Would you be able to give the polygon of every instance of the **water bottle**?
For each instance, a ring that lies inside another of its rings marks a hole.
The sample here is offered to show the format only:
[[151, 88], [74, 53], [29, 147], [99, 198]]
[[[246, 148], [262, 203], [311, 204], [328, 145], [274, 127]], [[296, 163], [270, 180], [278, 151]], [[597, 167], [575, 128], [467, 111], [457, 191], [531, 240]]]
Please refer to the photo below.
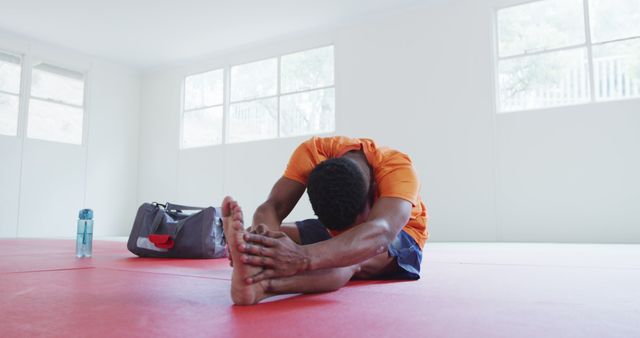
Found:
[[93, 211], [90, 209], [82, 209], [79, 213], [79, 218], [77, 224], [77, 232], [76, 255], [78, 257], [91, 257], [92, 253], [92, 246], [93, 224]]

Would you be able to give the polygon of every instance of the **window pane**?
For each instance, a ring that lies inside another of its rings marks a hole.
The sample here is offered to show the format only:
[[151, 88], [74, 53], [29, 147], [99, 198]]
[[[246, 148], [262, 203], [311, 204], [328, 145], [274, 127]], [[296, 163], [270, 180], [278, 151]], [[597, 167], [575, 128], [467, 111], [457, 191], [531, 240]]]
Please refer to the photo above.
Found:
[[640, 36], [640, 0], [589, 0], [590, 21], [592, 38], [592, 42], [599, 42], [630, 37], [636, 36]]
[[27, 136], [31, 138], [68, 143], [77, 144], [82, 144], [83, 111], [82, 109], [69, 106], [63, 104], [59, 104], [31, 99], [29, 105]]
[[334, 69], [333, 46], [282, 56], [281, 61], [281, 92], [284, 93], [312, 89], [322, 87], [330, 86], [334, 84]]
[[274, 95], [276, 95], [277, 87], [277, 58], [265, 60], [237, 66], [231, 67], [231, 101], [235, 101], [244, 100]]
[[83, 106], [84, 86], [83, 75], [79, 73], [69, 71], [56, 67], [45, 64], [41, 64], [33, 68], [32, 79], [31, 95], [35, 97], [52, 100], [79, 106]]
[[8, 92], [15, 94], [19, 94], [20, 90], [21, 64], [20, 58], [9, 54], [0, 53], [0, 91]]
[[266, 99], [248, 102], [235, 104], [230, 105], [229, 124], [229, 131], [228, 140], [230, 143], [272, 138], [277, 138], [277, 98]]
[[610, 43], [593, 47], [594, 85], [595, 89], [596, 99], [601, 100], [620, 98], [636, 97], [640, 96], [640, 39], [634, 39], [618, 42]]
[[585, 41], [583, 0], [545, 0], [503, 9], [498, 11], [499, 55], [502, 57], [549, 49], [562, 47], [584, 43]]
[[584, 49], [579, 49], [548, 53], [532, 56], [521, 57], [500, 61], [499, 66], [500, 104], [501, 111], [510, 111], [580, 103], [589, 101], [590, 97], [588, 69], [588, 65]]
[[190, 111], [184, 113], [183, 122], [182, 144], [183, 148], [187, 148], [214, 145], [221, 144], [222, 138], [223, 112], [223, 107], [214, 107], [206, 109]]
[[189, 76], [185, 78], [185, 105], [184, 109], [188, 110], [208, 106], [219, 105], [223, 103], [223, 70], [216, 70], [200, 74]]
[[282, 96], [280, 102], [281, 116], [280, 114], [281, 121], [280, 128], [282, 136], [290, 136], [319, 133], [334, 131], [335, 122], [335, 89], [327, 89]]
[[19, 98], [16, 96], [5, 94], [0, 93], [0, 134], [13, 136], [17, 135], [18, 110]]

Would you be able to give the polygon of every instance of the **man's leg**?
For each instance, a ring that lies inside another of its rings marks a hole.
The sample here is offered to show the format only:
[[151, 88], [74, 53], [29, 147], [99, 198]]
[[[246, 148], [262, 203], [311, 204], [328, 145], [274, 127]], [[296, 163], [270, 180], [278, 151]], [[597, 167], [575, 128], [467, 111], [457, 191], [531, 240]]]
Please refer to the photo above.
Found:
[[316, 243], [322, 241], [331, 239], [332, 237], [328, 230], [316, 219], [308, 219], [306, 220], [298, 221], [294, 223], [283, 223], [280, 230], [283, 232], [295, 242], [301, 245], [306, 245]]
[[245, 279], [258, 273], [261, 268], [251, 266], [242, 262], [240, 258], [241, 254], [238, 249], [238, 245], [243, 243], [244, 225], [242, 210], [232, 198], [226, 197], [222, 205], [223, 219], [223, 228], [231, 256], [234, 262], [233, 267], [231, 291], [231, 297], [234, 303], [240, 305], [248, 305], [255, 304], [266, 298], [277, 294], [296, 293], [310, 293], [330, 291], [338, 289], [347, 283], [359, 269], [359, 266], [355, 266], [315, 271], [290, 277], [268, 280], [249, 285], [245, 283]]
[[258, 283], [265, 292], [272, 294], [310, 293], [316, 293], [333, 291], [337, 290], [347, 284], [358, 270], [358, 266], [349, 266], [351, 267], [336, 268], [307, 272], [288, 277], [271, 279], [264, 280]]
[[294, 223], [282, 223], [280, 229], [280, 231], [284, 233], [296, 243], [298, 244], [302, 244], [300, 236], [300, 232], [296, 224]]
[[[410, 241], [405, 233], [400, 233], [398, 237], [390, 246], [389, 251], [373, 257], [357, 265], [347, 267], [322, 270], [310, 272], [290, 277], [272, 279], [259, 282], [263, 290], [273, 294], [296, 293], [308, 293], [334, 291], [347, 284], [351, 278], [364, 279], [376, 279], [393, 278], [414, 280], [420, 277], [414, 272], [407, 270], [407, 261], [419, 252], [408, 247], [407, 241]], [[404, 268], [400, 266], [399, 260], [403, 261]], [[300, 227], [301, 231], [306, 228]]]
[[[364, 262], [359, 264], [360, 268], [354, 277], [360, 279], [371, 279], [375, 278], [415, 280], [419, 279], [422, 251], [415, 241], [406, 232], [401, 231], [390, 245], [387, 252], [374, 257]], [[292, 223], [285, 223], [281, 225], [281, 230], [296, 243], [302, 245], [306, 245], [330, 239], [331, 236], [326, 228], [316, 219], [308, 219]]]
[[367, 279], [371, 279], [393, 273], [399, 268], [394, 257], [389, 257], [389, 253], [383, 253], [357, 265], [346, 267], [313, 271], [289, 277], [270, 279], [259, 282], [263, 290], [269, 293], [275, 294], [296, 293], [312, 293], [334, 291], [346, 285], [352, 278]]
[[[310, 219], [293, 223], [282, 223], [280, 230], [298, 244], [305, 245], [315, 243], [320, 241], [327, 240], [331, 238], [326, 228], [316, 219]], [[358, 265], [359, 267], [353, 277], [360, 279], [370, 279], [396, 275], [402, 269], [398, 266], [396, 257], [389, 252], [387, 252], [376, 256]]]
[[359, 265], [360, 269], [354, 276], [354, 278], [361, 279], [369, 279], [382, 278], [396, 274], [400, 268], [397, 263], [397, 259], [393, 257], [387, 252], [385, 252], [369, 259]]
[[[233, 269], [231, 292], [232, 300], [239, 305], [248, 305], [255, 304], [264, 299], [278, 294], [299, 293], [313, 293], [333, 291], [343, 287], [353, 277], [365, 279], [369, 279], [386, 276], [394, 273], [400, 269], [397, 263], [397, 259], [388, 252], [378, 255], [362, 263], [348, 267], [336, 268], [308, 272], [293, 276], [266, 280], [251, 285], [245, 284], [245, 279], [258, 273], [261, 269], [243, 263], [240, 259], [241, 254], [238, 249], [238, 245], [244, 242], [243, 236], [244, 232], [243, 215], [240, 207], [230, 198], [225, 198], [223, 205], [223, 222], [225, 235], [227, 239], [230, 253], [235, 263]], [[283, 224], [281, 230], [296, 242], [302, 243], [299, 227], [295, 224]]]
[[[283, 232], [298, 244], [306, 245], [330, 239], [331, 236], [326, 228], [316, 219], [309, 219], [292, 223], [284, 223], [281, 228]], [[369, 279], [386, 276], [390, 276], [396, 274], [400, 268], [397, 264], [397, 259], [390, 251], [376, 256], [364, 262], [359, 264], [359, 268], [354, 277], [360, 279]]]

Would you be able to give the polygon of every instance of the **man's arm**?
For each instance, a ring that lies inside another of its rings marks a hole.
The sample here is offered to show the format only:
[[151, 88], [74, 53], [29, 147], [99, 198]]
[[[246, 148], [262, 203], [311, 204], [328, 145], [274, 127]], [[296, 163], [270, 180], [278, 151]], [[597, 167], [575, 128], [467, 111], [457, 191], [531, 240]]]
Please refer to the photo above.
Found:
[[264, 224], [271, 230], [279, 230], [281, 223], [290, 213], [300, 199], [306, 188], [304, 185], [296, 181], [282, 176], [274, 185], [266, 201], [257, 208], [253, 216], [252, 226], [255, 227], [260, 224]]
[[[389, 245], [408, 221], [410, 217], [412, 204], [404, 199], [383, 197], [377, 200], [370, 213], [368, 220], [329, 240], [304, 246], [297, 245], [291, 239], [278, 233], [270, 232], [268, 237], [254, 234], [245, 234], [245, 240], [250, 243], [241, 245], [239, 249], [244, 252], [243, 261], [248, 264], [267, 267], [262, 272], [249, 280], [254, 283], [266, 278], [272, 278], [293, 275], [302, 271], [351, 266], [362, 262], [387, 250]], [[259, 245], [250, 245], [254, 243]]]
[[349, 266], [360, 263], [378, 254], [386, 252], [389, 246], [409, 220], [411, 213], [412, 206], [410, 202], [397, 198], [380, 198], [374, 205], [366, 222], [362, 223], [327, 241], [315, 243], [308, 246], [309, 266], [310, 270]]

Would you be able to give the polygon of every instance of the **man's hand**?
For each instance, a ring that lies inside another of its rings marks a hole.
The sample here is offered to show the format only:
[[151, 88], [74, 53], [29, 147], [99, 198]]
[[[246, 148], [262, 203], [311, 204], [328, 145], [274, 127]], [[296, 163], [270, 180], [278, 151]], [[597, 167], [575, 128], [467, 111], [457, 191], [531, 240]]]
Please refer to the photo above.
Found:
[[[266, 225], [261, 224], [257, 226], [252, 226], [246, 229], [245, 231], [253, 234], [264, 234], [267, 228]], [[227, 244], [225, 248], [227, 255], [227, 257], [229, 261], [229, 266], [233, 268], [233, 262], [230, 250]]]
[[297, 244], [282, 232], [266, 230], [261, 234], [257, 234], [245, 233], [244, 239], [247, 242], [239, 246], [239, 251], [244, 253], [241, 258], [244, 263], [256, 266], [260, 266], [264, 268], [261, 272], [244, 280], [249, 284], [257, 283], [265, 279], [291, 276], [309, 269], [310, 258], [305, 248]]

